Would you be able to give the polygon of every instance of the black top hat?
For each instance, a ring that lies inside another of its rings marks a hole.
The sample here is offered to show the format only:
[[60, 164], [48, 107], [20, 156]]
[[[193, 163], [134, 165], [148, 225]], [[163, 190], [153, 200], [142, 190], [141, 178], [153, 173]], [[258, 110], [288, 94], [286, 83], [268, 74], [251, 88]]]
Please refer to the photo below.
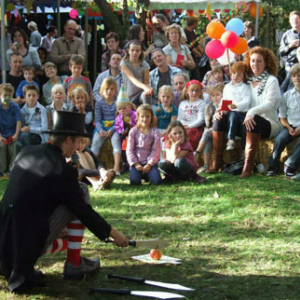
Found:
[[53, 118], [53, 123], [52, 130], [42, 132], [45, 133], [58, 135], [71, 136], [75, 136], [90, 137], [85, 131], [85, 114], [78, 113], [74, 112], [60, 111], [54, 111]]

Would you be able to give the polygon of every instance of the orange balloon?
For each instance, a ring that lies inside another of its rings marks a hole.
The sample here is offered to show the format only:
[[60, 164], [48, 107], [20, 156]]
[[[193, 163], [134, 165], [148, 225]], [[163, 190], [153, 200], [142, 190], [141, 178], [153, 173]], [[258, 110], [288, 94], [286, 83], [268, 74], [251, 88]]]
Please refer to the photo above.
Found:
[[232, 51], [232, 52], [239, 55], [242, 54], [247, 51], [248, 47], [248, 45], [247, 41], [243, 38], [239, 37], [238, 40], [238, 41], [237, 45], [229, 49]]
[[[249, 14], [254, 18], [256, 18], [257, 4], [255, 3], [251, 3], [249, 9]], [[259, 18], [262, 15], [263, 11], [261, 6], [259, 6]]]
[[207, 35], [211, 38], [214, 39], [220, 39], [222, 35], [226, 30], [224, 26], [221, 23], [217, 22], [210, 22], [207, 27], [206, 30]]

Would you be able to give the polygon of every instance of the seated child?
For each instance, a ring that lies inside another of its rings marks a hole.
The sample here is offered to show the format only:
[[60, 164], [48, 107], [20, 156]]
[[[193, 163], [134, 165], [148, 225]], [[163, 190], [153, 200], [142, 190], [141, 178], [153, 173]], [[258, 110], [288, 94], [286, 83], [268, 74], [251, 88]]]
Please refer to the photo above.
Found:
[[210, 166], [211, 159], [212, 145], [213, 117], [214, 113], [218, 110], [220, 104], [223, 97], [223, 93], [224, 85], [222, 84], [218, 84], [210, 89], [210, 96], [211, 102], [205, 106], [205, 123], [206, 127], [197, 148], [194, 153], [195, 161], [198, 162], [200, 155], [204, 149], [204, 166], [200, 169], [200, 173], [205, 173], [209, 170]]
[[85, 114], [85, 126], [87, 133], [92, 135], [94, 129], [93, 122], [93, 109], [91, 105], [90, 104], [89, 97], [86, 91], [81, 87], [76, 87], [78, 88], [73, 89], [70, 95], [70, 97], [72, 101], [73, 106], [71, 109], [71, 111]]
[[[211, 82], [215, 82], [215, 80], [211, 75], [211, 71], [214, 67], [219, 66], [220, 64], [217, 59], [210, 59], [209, 57], [209, 62], [210, 68], [211, 70], [207, 71], [203, 78], [202, 82], [204, 87], [207, 87], [205, 86], [210, 85]], [[204, 90], [205, 92], [205, 89]]]
[[194, 159], [193, 153], [193, 149], [189, 141], [188, 142], [188, 137], [184, 127], [180, 121], [174, 121], [169, 124], [166, 133], [166, 159], [159, 162], [159, 170], [163, 172], [165, 176], [164, 182], [170, 182], [182, 180], [189, 180], [189, 179], [201, 184], [206, 182], [206, 179], [197, 174], [196, 169], [197, 171], [198, 166]]
[[295, 176], [295, 172], [299, 166], [300, 162], [300, 137], [299, 139], [300, 131], [300, 64], [298, 63], [293, 66], [290, 71], [290, 78], [294, 85], [294, 88], [285, 92], [283, 96], [283, 100], [279, 108], [279, 115], [280, 121], [284, 128], [282, 130], [275, 138], [274, 141], [273, 152], [269, 158], [268, 165], [267, 176], [275, 176], [278, 170], [279, 161], [281, 154], [284, 149], [293, 139], [298, 138], [297, 142], [294, 147], [294, 150], [292, 154], [285, 162], [285, 166], [284, 170], [286, 177], [291, 177], [294, 179], [299, 180], [299, 174]]
[[54, 111], [60, 111], [60, 110], [64, 111], [68, 111], [68, 109], [67, 105], [64, 101], [66, 96], [65, 93], [64, 89], [62, 85], [63, 84], [57, 84], [53, 86], [52, 90], [52, 94], [51, 99], [53, 99], [53, 101], [50, 105], [46, 106], [48, 121], [48, 128], [52, 128], [53, 122], [53, 115]]
[[118, 88], [115, 79], [111, 77], [107, 77], [103, 82], [101, 86], [100, 93], [102, 97], [101, 99], [96, 101], [95, 108], [95, 123], [96, 129], [93, 138], [91, 149], [95, 156], [98, 156], [100, 149], [104, 143], [107, 138], [111, 139], [113, 149], [114, 161], [114, 170], [116, 173], [116, 175], [120, 175], [121, 151], [121, 142], [120, 137], [115, 127], [116, 109], [116, 97]]
[[96, 191], [100, 189], [104, 189], [109, 187], [115, 178], [115, 174], [114, 170], [105, 170], [104, 166], [88, 147], [89, 143], [90, 143], [88, 138], [83, 138], [80, 144], [80, 147], [72, 157], [72, 163], [78, 165], [79, 180], [82, 181], [86, 178], [92, 185], [94, 190]]
[[183, 94], [183, 91], [186, 85], [189, 80], [189, 76], [185, 73], [178, 73], [174, 75], [173, 80], [174, 94], [174, 98], [173, 103], [176, 107], [178, 109], [180, 102], [184, 99], [186, 99]]
[[39, 85], [34, 81], [35, 73], [35, 68], [32, 66], [27, 66], [23, 68], [23, 75], [25, 79], [26, 80], [22, 80], [18, 86], [17, 90], [16, 91], [16, 103], [20, 104], [24, 104], [25, 103], [24, 94], [24, 87], [29, 84], [35, 84], [38, 88], [39, 90]]
[[203, 86], [201, 82], [197, 80], [191, 80], [186, 84], [185, 92], [188, 96], [188, 100], [185, 100], [180, 103], [178, 111], [178, 119], [183, 125], [186, 131], [190, 141], [190, 142], [195, 150], [198, 144], [203, 132], [203, 127], [205, 120], [204, 116], [205, 108], [206, 104], [203, 98]]
[[26, 101], [25, 105], [21, 108], [21, 118], [22, 124], [21, 133], [18, 140], [17, 145], [17, 152], [19, 152], [24, 146], [29, 145], [36, 145], [47, 142], [48, 138], [48, 135], [42, 132], [48, 130], [47, 116], [47, 112], [45, 107], [41, 105], [38, 101], [39, 95], [39, 91], [36, 85], [31, 84], [24, 87], [24, 96]]
[[[60, 84], [62, 85], [64, 81], [64, 80], [69, 77], [65, 75], [59, 76], [57, 74], [57, 68], [55, 64], [51, 62], [46, 62], [45, 65], [45, 74], [48, 79], [49, 77], [49, 79], [42, 87], [43, 91], [43, 95], [45, 103], [45, 105], [49, 105], [51, 104], [53, 100], [52, 95], [52, 89], [56, 84]], [[66, 102], [65, 98], [64, 101]]]
[[16, 144], [18, 137], [20, 133], [21, 125], [21, 121], [20, 108], [16, 103], [12, 102], [12, 98], [14, 94], [14, 89], [11, 84], [7, 83], [8, 84], [1, 84], [0, 87], [1, 98], [0, 109], [0, 176], [4, 176], [4, 173], [9, 173], [13, 165], [14, 160], [17, 154], [16, 148]]
[[121, 171], [123, 173], [129, 170], [129, 166], [127, 161], [126, 152], [127, 140], [128, 134], [130, 129], [136, 125], [136, 114], [135, 107], [133, 103], [129, 101], [127, 94], [123, 85], [122, 85], [116, 102], [117, 114], [115, 122], [115, 126], [116, 130], [119, 134], [121, 139], [122, 149], [122, 155], [123, 165]]
[[[173, 94], [173, 89], [171, 86], [165, 85], [161, 87], [160, 88], [158, 94], [159, 106], [155, 109], [154, 113], [157, 118], [157, 127], [160, 133], [162, 138], [164, 138], [166, 129], [171, 121], [175, 121], [177, 119], [178, 111], [176, 107], [173, 103], [174, 93]], [[164, 142], [162, 141], [161, 146], [162, 144], [162, 146], [163, 158], [165, 153]]]
[[69, 108], [73, 106], [71, 98], [71, 93], [74, 88], [78, 87], [82, 87], [87, 93], [89, 97], [89, 103], [92, 107], [93, 108], [94, 107], [93, 98], [93, 93], [91, 83], [89, 79], [81, 75], [84, 65], [84, 60], [83, 56], [75, 54], [71, 56], [69, 63], [69, 68], [71, 72], [72, 75], [66, 79], [63, 83], [63, 84], [67, 97], [66, 101]]
[[229, 81], [225, 82], [226, 79], [224, 70], [222, 65], [218, 65], [214, 67], [213, 67], [211, 71], [210, 72], [210, 77], [208, 82], [207, 85], [204, 86], [204, 90], [205, 92], [209, 92], [209, 88], [213, 87], [214, 86], [219, 83], [221, 83], [225, 84]]
[[130, 166], [130, 183], [133, 185], [140, 185], [142, 179], [148, 180], [149, 178], [151, 183], [157, 185], [161, 184], [161, 177], [157, 166], [160, 156], [160, 135], [158, 129], [154, 127], [154, 114], [151, 106], [147, 104], [143, 104], [137, 108], [137, 125], [131, 129], [129, 133], [126, 153], [128, 162]]
[[[243, 124], [246, 114], [249, 109], [251, 100], [251, 93], [249, 85], [245, 84], [246, 76], [246, 65], [242, 62], [236, 62], [231, 69], [231, 75], [232, 79], [231, 82], [225, 85], [223, 93], [223, 100], [231, 100], [232, 104], [228, 106], [230, 110], [228, 117], [228, 139], [227, 146], [226, 150], [231, 150], [235, 148], [235, 140], [237, 133], [243, 131], [245, 127]], [[241, 147], [244, 151], [245, 145], [245, 134], [240, 134], [242, 137], [241, 143]], [[222, 107], [222, 101], [221, 104]]]

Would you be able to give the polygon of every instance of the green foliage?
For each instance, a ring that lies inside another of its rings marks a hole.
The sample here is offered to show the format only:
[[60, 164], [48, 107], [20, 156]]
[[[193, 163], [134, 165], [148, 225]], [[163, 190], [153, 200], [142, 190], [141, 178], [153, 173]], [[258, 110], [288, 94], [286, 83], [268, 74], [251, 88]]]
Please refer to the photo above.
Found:
[[[96, 276], [77, 282], [67, 282], [60, 278], [66, 253], [43, 256], [36, 265], [46, 273], [47, 287], [35, 289], [32, 295], [19, 296], [9, 294], [4, 279], [0, 276], [0, 300], [49, 300], [60, 299], [64, 300], [85, 299], [90, 300], [131, 299], [125, 296], [115, 297], [109, 294], [93, 295], [87, 293], [90, 287], [128, 288], [138, 290], [168, 290], [105, 278], [107, 273], [144, 277], [150, 280], [178, 283], [195, 288], [196, 292], [177, 292], [195, 300], [218, 300], [222, 299], [267, 300], [298, 300], [300, 295], [299, 278], [299, 237], [300, 223], [299, 216], [300, 204], [298, 183], [285, 179], [283, 175], [273, 178], [257, 175], [244, 180], [234, 176], [218, 175], [206, 175], [208, 182], [204, 186], [188, 182], [175, 185], [153, 186], [147, 184], [137, 187], [130, 186], [128, 176], [122, 176], [116, 179], [110, 190], [94, 192], [90, 189], [93, 207], [115, 227], [121, 231], [130, 239], [147, 239], [159, 237], [170, 242], [170, 246], [162, 254], [182, 259], [182, 266], [166, 265], [149, 265], [132, 260], [131, 256], [149, 253], [151, 249], [117, 248], [110, 244], [105, 244], [96, 239], [88, 230], [85, 235], [82, 255], [101, 258], [102, 269]], [[7, 180], [1, 179], [0, 184], [0, 194], [4, 191]]]

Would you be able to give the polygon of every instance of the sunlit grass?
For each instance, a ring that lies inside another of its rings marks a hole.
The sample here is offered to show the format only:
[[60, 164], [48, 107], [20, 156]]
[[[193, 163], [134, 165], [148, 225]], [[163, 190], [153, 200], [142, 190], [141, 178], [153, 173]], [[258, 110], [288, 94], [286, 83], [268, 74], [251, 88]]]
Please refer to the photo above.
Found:
[[[207, 175], [208, 183], [204, 185], [196, 185], [190, 182], [173, 185], [155, 187], [147, 184], [139, 187], [133, 187], [128, 184], [128, 175], [117, 178], [110, 190], [95, 193], [90, 189], [92, 203], [96, 210], [114, 226], [131, 239], [146, 239], [158, 237], [170, 241], [170, 246], [164, 250], [164, 254], [182, 259], [182, 266], [165, 265], [161, 266], [148, 265], [132, 260], [130, 256], [148, 253], [151, 249], [117, 248], [110, 244], [106, 244], [96, 239], [88, 230], [85, 235], [82, 254], [88, 257], [97, 257], [101, 259], [102, 269], [99, 274], [84, 281], [75, 282], [65, 282], [61, 277], [65, 254], [63, 253], [42, 257], [37, 263], [47, 276], [49, 282], [44, 289], [36, 289], [34, 295], [16, 296], [9, 294], [6, 289], [6, 283], [1, 277], [0, 284], [0, 299], [48, 299], [129, 299], [129, 296], [91, 295], [87, 292], [91, 286], [153, 290], [161, 290], [154, 287], [108, 279], [104, 276], [109, 272], [125, 275], [144, 277], [148, 279], [177, 283], [196, 288], [194, 293], [178, 292], [185, 295], [190, 299], [220, 300], [231, 299], [246, 300], [250, 299], [267, 300], [299, 299], [300, 292], [299, 277], [300, 264], [299, 260], [300, 226], [299, 210], [300, 206], [299, 196], [300, 188], [299, 183], [290, 181], [281, 176], [270, 178], [258, 175], [245, 180], [235, 177], [220, 175]], [[1, 180], [0, 185], [0, 194], [5, 190], [6, 180]]]

